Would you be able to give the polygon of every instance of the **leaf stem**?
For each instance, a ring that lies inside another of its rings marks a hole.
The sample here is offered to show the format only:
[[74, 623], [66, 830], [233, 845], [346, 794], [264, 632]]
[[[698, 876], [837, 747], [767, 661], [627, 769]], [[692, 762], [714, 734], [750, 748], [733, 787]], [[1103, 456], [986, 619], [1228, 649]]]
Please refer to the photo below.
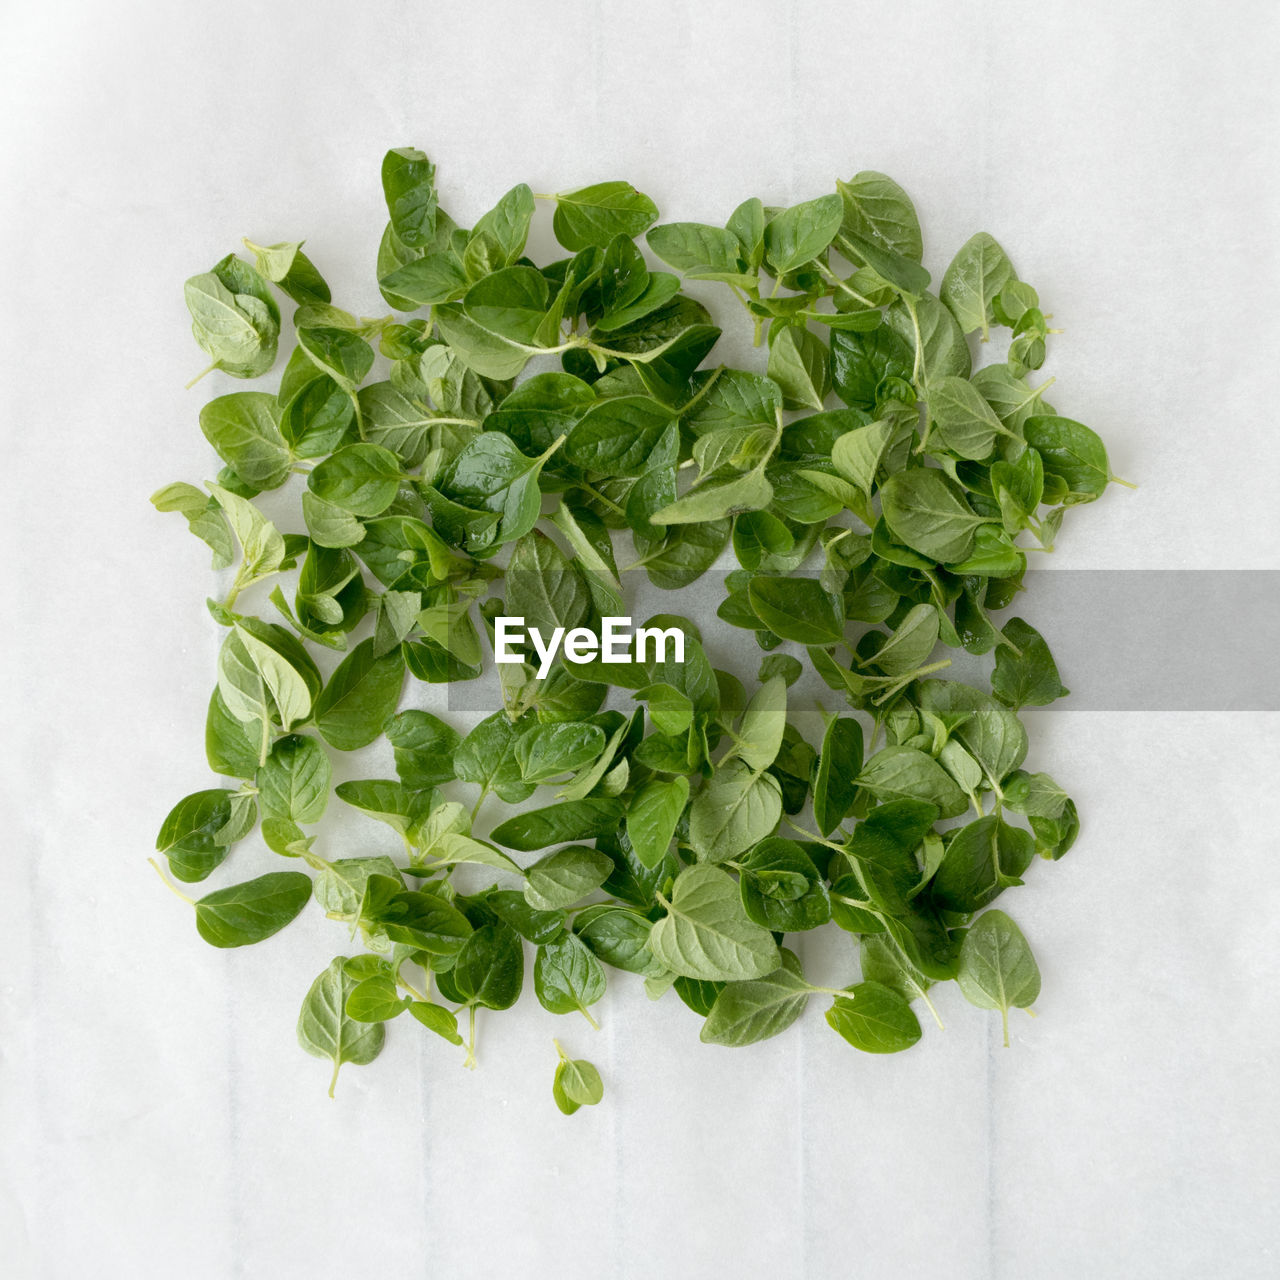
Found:
[[825, 846], [842, 853], [846, 852], [845, 847], [822, 836], [809, 831], [795, 823], [790, 818], [786, 818], [788, 825], [799, 834], [811, 841]]
[[475, 1054], [476, 1032], [476, 1007], [473, 1003], [468, 1008], [469, 1022], [468, 1039], [466, 1047], [467, 1055], [463, 1065], [468, 1069], [474, 1070], [478, 1064]]
[[156, 871], [167, 888], [176, 896], [190, 906], [195, 907], [195, 900], [183, 893], [177, 888], [155, 860], [149, 857], [147, 860]]
[[215, 361], [184, 385], [184, 389], [190, 389], [211, 372], [218, 368], [218, 362]]

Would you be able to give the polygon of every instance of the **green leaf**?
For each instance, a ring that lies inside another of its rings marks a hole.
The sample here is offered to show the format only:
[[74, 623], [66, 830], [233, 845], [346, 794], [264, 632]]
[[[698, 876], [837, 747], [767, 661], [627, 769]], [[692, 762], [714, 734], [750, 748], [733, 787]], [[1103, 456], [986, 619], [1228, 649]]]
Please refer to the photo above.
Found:
[[273, 935], [290, 923], [301, 911], [311, 896], [311, 879], [304, 874], [296, 872], [277, 872], [215, 891], [195, 901], [197, 931], [208, 943], [223, 949], [258, 943]]
[[415, 841], [422, 823], [426, 820], [433, 796], [431, 792], [412, 791], [399, 782], [377, 779], [343, 781], [337, 786], [336, 793], [342, 801], [387, 824], [408, 840]]
[[606, 976], [603, 967], [595, 955], [575, 934], [566, 933], [563, 937], [538, 947], [534, 967], [534, 990], [539, 1003], [553, 1014], [586, 1013], [589, 1006], [599, 1001], [606, 991]]
[[1060, 817], [1069, 801], [1067, 794], [1047, 773], [1029, 774], [1019, 770], [1009, 776], [1004, 785], [1004, 802], [1011, 810], [1028, 815], [1055, 819]]
[[1111, 476], [1106, 450], [1100, 438], [1089, 428], [1080, 423], [1064, 417], [1048, 415], [1032, 415], [1027, 418], [1024, 427], [1026, 443], [1040, 452], [1046, 477], [1057, 477], [1065, 486], [1067, 494], [1059, 500], [1064, 507], [1092, 501], [1102, 494]]
[[375, 658], [372, 639], [367, 639], [355, 647], [336, 669], [315, 703], [314, 716], [315, 726], [327, 743], [340, 750], [349, 751], [367, 745], [379, 736], [399, 701], [404, 675], [403, 659], [399, 649]]
[[863, 263], [880, 280], [905, 297], [924, 297], [930, 281], [930, 275], [918, 262], [901, 254], [878, 241], [861, 236], [853, 232], [841, 231], [838, 240], [839, 250], [853, 261]]
[[202, 880], [221, 864], [230, 847], [217, 839], [231, 817], [232, 791], [220, 788], [200, 791], [184, 797], [169, 813], [162, 824], [156, 840], [156, 849], [166, 855], [172, 873], [180, 880], [190, 882]]
[[230, 254], [209, 272], [189, 278], [184, 284], [184, 298], [192, 319], [193, 337], [212, 359], [212, 367], [239, 378], [253, 378], [267, 372], [275, 361], [279, 330], [279, 312], [266, 283], [255, 269]]
[[565, 455], [572, 463], [586, 470], [609, 476], [639, 476], [652, 450], [673, 419], [673, 412], [652, 398], [641, 396], [623, 396], [599, 403], [588, 410], [573, 429], [565, 445]]
[[366, 881], [360, 912], [362, 924], [379, 926], [391, 940], [434, 955], [455, 956], [473, 931], [470, 922], [455, 906], [439, 895], [422, 891], [403, 891], [398, 876], [393, 879], [372, 873]]
[[1016, 711], [1025, 705], [1046, 705], [1070, 692], [1061, 683], [1057, 667], [1047, 644], [1039, 632], [1021, 618], [1013, 617], [1001, 630], [1010, 645], [999, 647], [991, 680], [994, 696]]
[[511, 343], [538, 346], [538, 334], [550, 303], [548, 285], [541, 273], [531, 267], [515, 266], [502, 269], [484, 277], [469, 289], [463, 303], [466, 316], [483, 329]]
[[778, 331], [776, 337], [771, 336], [767, 368], [769, 376], [783, 391], [783, 407], [790, 410], [809, 408], [821, 411], [830, 387], [830, 371], [827, 345], [816, 335], [803, 327], [789, 325]]
[[762, 978], [726, 984], [719, 993], [700, 1032], [700, 1038], [704, 1043], [738, 1047], [758, 1042], [778, 1035], [799, 1019], [807, 1005], [812, 990], [800, 973], [799, 964], [791, 952], [783, 950], [781, 967]]
[[939, 442], [947, 449], [961, 458], [979, 460], [989, 457], [999, 437], [1010, 435], [994, 411], [971, 382], [959, 377], [942, 377], [930, 386], [928, 407], [933, 421], [933, 430], [929, 440]]
[[216, 773], [248, 780], [254, 777], [259, 766], [260, 735], [231, 713], [216, 686], [211, 696], [206, 721], [205, 746], [209, 766]]
[[754, 771], [759, 772], [773, 764], [781, 747], [786, 724], [787, 688], [785, 681], [779, 676], [766, 681], [753, 696], [745, 711], [735, 745], [736, 754]]
[[453, 779], [455, 774], [453, 757], [461, 740], [461, 735], [434, 715], [423, 710], [409, 710], [395, 716], [387, 723], [384, 733], [394, 749], [395, 768], [400, 779], [405, 785], [415, 789], [425, 789]]
[[649, 947], [656, 959], [674, 974], [710, 981], [731, 981], [764, 977], [780, 966], [779, 950], [769, 931], [747, 919], [733, 878], [717, 866], [701, 865], [686, 868], [676, 877], [666, 915], [655, 923], [650, 934]]
[[521, 940], [516, 931], [506, 924], [488, 924], [477, 929], [466, 939], [457, 955], [451, 976], [458, 993], [469, 1003], [497, 1010], [505, 1009], [514, 1005], [519, 996], [523, 982], [524, 956]]
[[941, 301], [950, 309], [966, 335], [980, 329], [983, 341], [987, 341], [994, 300], [1006, 283], [1015, 278], [1014, 269], [1003, 249], [989, 233], [979, 232], [969, 239], [952, 260], [945, 273], [940, 288]]
[[314, 823], [320, 820], [326, 807], [331, 777], [331, 767], [327, 754], [315, 739], [302, 735], [292, 734], [276, 740], [266, 762], [257, 772], [256, 781], [264, 813], [271, 816], [290, 819], [298, 823]]
[[216, 571], [230, 566], [234, 561], [235, 547], [219, 504], [206, 493], [189, 484], [175, 482], [160, 489], [151, 495], [150, 502], [161, 512], [178, 511], [186, 520], [190, 531], [205, 542], [213, 552], [212, 566]]
[[553, 225], [554, 234], [558, 242], [573, 253], [594, 246], [604, 249], [616, 235], [638, 236], [657, 220], [658, 210], [652, 201], [627, 182], [612, 181], [557, 194]]
[[843, 208], [842, 230], [883, 245], [887, 248], [918, 262], [923, 258], [923, 243], [917, 214], [910, 199], [899, 185], [886, 175], [873, 171], [861, 171], [848, 182], [836, 182]]
[[837, 643], [844, 637], [843, 611], [815, 578], [752, 577], [748, 587], [748, 596], [751, 607], [764, 625], [781, 638], [809, 645], [825, 645]]
[[372, 348], [358, 335], [344, 328], [326, 326], [298, 327], [297, 334], [299, 346], [321, 372], [330, 377], [340, 388], [353, 395], [372, 367], [374, 356]]
[[914, 671], [926, 662], [938, 642], [939, 634], [939, 612], [933, 604], [919, 604], [909, 610], [889, 637], [863, 664], [890, 676], [902, 676]]
[[996, 814], [989, 814], [957, 830], [948, 842], [943, 860], [932, 881], [931, 890], [934, 901], [947, 910], [971, 912], [988, 905], [1008, 886], [1022, 883], [1021, 878], [1034, 857], [1034, 843], [1030, 833], [1006, 823]]
[[858, 776], [857, 783], [879, 799], [888, 800], [901, 798], [919, 800], [936, 805], [943, 817], [956, 817], [968, 808], [968, 799], [949, 775], [931, 756], [913, 747], [901, 746], [887, 746], [872, 756]]
[[967, 340], [950, 311], [931, 294], [925, 293], [909, 305], [903, 298], [893, 302], [885, 314], [886, 326], [894, 331], [913, 351], [916, 345], [915, 332], [919, 327], [921, 362], [927, 389], [940, 378], [950, 376], [967, 378], [972, 370], [972, 359]]
[[839, 473], [869, 497], [872, 493], [885, 450], [897, 429], [891, 419], [881, 419], [844, 433], [837, 438], [831, 449], [831, 460]]
[[912, 379], [914, 359], [911, 347], [889, 326], [883, 324], [870, 332], [832, 331], [831, 340], [833, 389], [844, 403], [858, 409], [873, 410], [877, 402], [877, 390], [886, 378]]
[[559, 1109], [566, 1115], [573, 1114], [582, 1106], [599, 1104], [603, 1096], [603, 1084], [598, 1071], [589, 1061], [570, 1059], [562, 1055], [553, 1080], [553, 1096]]
[[378, 516], [392, 503], [404, 479], [399, 458], [389, 450], [374, 444], [358, 443], [341, 448], [319, 463], [308, 476], [308, 488], [322, 501], [361, 517]]
[[1005, 363], [985, 366], [973, 373], [971, 381], [995, 411], [1005, 427], [1020, 436], [1030, 416], [1052, 414], [1052, 409], [1042, 398], [1052, 379], [1032, 390], [1022, 378], [1014, 376]]
[[503, 195], [493, 209], [481, 216], [473, 228], [470, 245], [484, 238], [497, 252], [489, 270], [514, 264], [523, 254], [535, 208], [534, 195], [526, 184], [520, 183]]
[[689, 795], [688, 779], [680, 776], [672, 779], [652, 778], [643, 784], [632, 799], [626, 815], [626, 832], [636, 856], [645, 867], [654, 868], [660, 865], [668, 850]]
[[827, 888], [811, 857], [794, 841], [777, 838], [765, 838], [740, 859], [740, 891], [744, 909], [751, 920], [777, 933], [800, 932], [820, 927], [831, 919], [831, 905]]
[[520, 452], [507, 436], [487, 430], [466, 444], [441, 477], [440, 490], [446, 496], [462, 506], [493, 514], [498, 518], [496, 531], [489, 535], [493, 545], [518, 539], [531, 530], [540, 512], [541, 498], [538, 480], [546, 456], [532, 460]]
[[966, 932], [961, 947], [957, 981], [966, 999], [979, 1008], [999, 1009], [1002, 1016], [1004, 1046], [1008, 1048], [1008, 1010], [1013, 1007], [1029, 1008], [1039, 994], [1041, 982], [1039, 970], [1027, 941], [1015, 922], [1001, 910], [991, 910], [984, 913]]
[[384, 973], [360, 980], [346, 999], [345, 1012], [348, 1018], [361, 1023], [382, 1023], [395, 1018], [410, 1004], [412, 998], [400, 995], [393, 977]]
[[515, 740], [514, 754], [524, 782], [545, 783], [574, 771], [595, 760], [603, 752], [606, 741], [604, 732], [597, 724], [570, 721], [532, 726]]
[[775, 276], [780, 276], [814, 259], [828, 247], [840, 227], [843, 214], [840, 196], [832, 194], [794, 206], [778, 214], [769, 221], [764, 230], [765, 256]]
[[367, 1065], [379, 1055], [385, 1041], [385, 1029], [382, 1023], [362, 1023], [351, 1018], [346, 1011], [347, 1003], [360, 980], [349, 969], [351, 961], [337, 956], [313, 982], [303, 1002], [297, 1025], [297, 1037], [302, 1048], [312, 1055], [333, 1062], [333, 1072], [329, 1087], [329, 1097], [333, 1096], [339, 1070], [344, 1063]]
[[921, 707], [939, 717], [948, 717], [958, 724], [952, 733], [979, 762], [988, 775], [997, 785], [1024, 760], [1028, 746], [1027, 732], [1014, 712], [980, 690], [956, 681], [928, 680], [919, 686], [919, 700]]
[[646, 234], [647, 244], [660, 259], [682, 271], [736, 273], [739, 269], [740, 244], [736, 236], [729, 230], [692, 222], [675, 222], [652, 227]]
[[409, 1013], [425, 1027], [452, 1044], [461, 1046], [464, 1042], [458, 1031], [456, 1014], [440, 1005], [418, 1001], [412, 1001], [409, 1006]]
[[782, 814], [781, 790], [777, 779], [771, 773], [757, 773], [742, 759], [730, 759], [721, 765], [694, 798], [689, 813], [689, 843], [701, 862], [718, 863], [734, 857], [775, 831]]
[[267, 279], [277, 284], [286, 295], [300, 305], [331, 302], [329, 287], [315, 266], [302, 249], [302, 242], [279, 243], [268, 246], [260, 246], [246, 239], [244, 243], [254, 254], [258, 271]]
[[413, 148], [397, 148], [387, 152], [382, 164], [381, 177], [392, 229], [402, 243], [412, 249], [425, 249], [431, 245], [435, 233], [438, 203], [434, 181], [435, 167], [424, 153]]
[[280, 431], [280, 413], [275, 396], [258, 392], [239, 392], [215, 398], [201, 408], [199, 418], [201, 430], [211, 446], [244, 482], [258, 489], [272, 489], [282, 484], [289, 474], [291, 461], [288, 448]]
[[961, 562], [972, 549], [975, 530], [988, 520], [974, 512], [954, 485], [939, 470], [917, 467], [888, 476], [881, 489], [883, 516], [896, 538], [909, 547], [932, 559], [948, 564]]
[[854, 1047], [868, 1053], [891, 1053], [908, 1049], [920, 1039], [921, 1031], [917, 1018], [906, 1000], [897, 992], [877, 982], [861, 982], [850, 988], [850, 996], [837, 997], [826, 1015], [829, 1025], [844, 1039]]
[[699, 487], [690, 491], [676, 501], [652, 513], [649, 520], [655, 525], [671, 525], [716, 521], [738, 512], [758, 510], [767, 506], [773, 498], [773, 487], [760, 470], [754, 469], [744, 475], [731, 480]]
[[922, 997], [933, 1010], [927, 996], [927, 992], [933, 981], [914, 966], [888, 934], [868, 934], [859, 939], [861, 976], [864, 980], [878, 983], [895, 991], [909, 1002]]
[[[534, 910], [549, 911], [572, 906], [604, 883], [613, 870], [612, 862], [604, 852], [579, 845], [573, 845], [546, 855], [526, 869], [525, 899]], [[495, 831], [494, 839], [500, 838]]]
[[824, 735], [814, 787], [813, 803], [815, 820], [822, 834], [827, 836], [841, 823], [852, 807], [857, 794], [857, 779], [862, 767], [863, 755], [863, 736], [860, 722], [848, 717], [834, 717], [829, 721]]
[[518, 851], [529, 851], [543, 848], [551, 844], [591, 838], [615, 829], [624, 816], [623, 806], [616, 800], [599, 797], [588, 797], [525, 812], [508, 819], [493, 830], [491, 836], [496, 841]]
[[454, 764], [458, 778], [493, 791], [507, 803], [517, 803], [533, 794], [534, 786], [523, 781], [513, 753], [517, 732], [504, 712], [499, 711], [478, 723], [466, 736], [456, 750]]
[[322, 869], [314, 883], [313, 891], [317, 902], [326, 912], [341, 918], [353, 919], [358, 915], [370, 877], [376, 875], [392, 880], [402, 888], [398, 869], [392, 860], [385, 856], [336, 859]]

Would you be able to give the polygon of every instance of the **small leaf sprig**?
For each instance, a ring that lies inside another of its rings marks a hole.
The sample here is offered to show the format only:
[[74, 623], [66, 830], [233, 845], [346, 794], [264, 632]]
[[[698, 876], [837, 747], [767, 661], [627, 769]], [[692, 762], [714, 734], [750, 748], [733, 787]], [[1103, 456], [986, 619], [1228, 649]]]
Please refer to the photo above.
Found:
[[[194, 332], [213, 369], [240, 380], [264, 376], [278, 359], [281, 296], [294, 303], [295, 342], [276, 390], [219, 394], [200, 411], [200, 428], [225, 465], [212, 483], [167, 485], [152, 502], [182, 515], [233, 580], [209, 611], [225, 632], [204, 735], [209, 768], [233, 783], [184, 796], [164, 820], [156, 843], [176, 881], [205, 881], [252, 832], [294, 865], [190, 899], [201, 936], [218, 947], [270, 938], [313, 902], [363, 950], [331, 960], [305, 996], [297, 1028], [303, 1049], [340, 1067], [371, 1062], [403, 1013], [476, 1061], [476, 1013], [516, 1004], [532, 946], [534, 996], [549, 1014], [594, 1019], [611, 968], [640, 976], [655, 1000], [670, 990], [701, 1018], [704, 1042], [740, 1046], [783, 1032], [818, 995], [835, 1032], [863, 1052], [900, 1052], [922, 1037], [914, 1002], [934, 1013], [930, 988], [953, 978], [970, 1003], [1007, 1014], [1037, 997], [1040, 972], [1018, 925], [991, 904], [1040, 858], [1063, 857], [1079, 832], [1075, 805], [1049, 775], [1024, 770], [1029, 741], [1018, 711], [1066, 695], [1046, 640], [1024, 619], [995, 620], [1022, 589], [1028, 554], [1051, 551], [1066, 515], [1116, 482], [1099, 436], [1047, 403], [1051, 378], [1032, 386], [1055, 330], [998, 242], [981, 232], [961, 247], [932, 294], [915, 207], [892, 179], [869, 171], [790, 209], [745, 200], [722, 225], [658, 222], [656, 205], [628, 183], [611, 181], [548, 197], [563, 258], [540, 267], [525, 252], [538, 197], [520, 183], [467, 231], [443, 211], [428, 156], [409, 147], [387, 153], [381, 173], [389, 216], [376, 257], [379, 288], [395, 314], [366, 319], [342, 310], [300, 243], [247, 245], [253, 264], [231, 254], [185, 286]], [[718, 620], [751, 632], [763, 653], [755, 689], [714, 665], [699, 628], [678, 614], [649, 620], [684, 634], [685, 661], [651, 654], [627, 665], [567, 662], [500, 666], [503, 706], [464, 734], [425, 709], [401, 709], [407, 680], [447, 685], [479, 677], [499, 613], [567, 632], [625, 614], [629, 574], [678, 593], [729, 552], [735, 557]], [[402, 855], [329, 856], [318, 831], [331, 795], [397, 832]], [[764, 371], [709, 364], [721, 328], [685, 284], [718, 284], [749, 316]], [[849, 936], [861, 972], [840, 988], [810, 983], [800, 962], [804, 933], [831, 925]], [[600, 1073], [557, 1047], [553, 1098], [567, 1115], [602, 1098]], [[334, 782], [330, 751], [355, 752], [386, 736], [398, 776]], [[808, 667], [842, 705], [808, 741], [788, 692]], [[940, 648], [995, 655], [989, 690], [941, 676]], [[257, 507], [261, 492], [302, 487], [286, 532]], [[1000, 329], [1008, 330], [1007, 354], [974, 370], [972, 355]], [[516, 807], [550, 791], [553, 799], [490, 822], [493, 801]], [[266, 592], [272, 614], [247, 613], [241, 597]], [[326, 680], [313, 654], [343, 654]], [[636, 239], [677, 273], [651, 269]]]

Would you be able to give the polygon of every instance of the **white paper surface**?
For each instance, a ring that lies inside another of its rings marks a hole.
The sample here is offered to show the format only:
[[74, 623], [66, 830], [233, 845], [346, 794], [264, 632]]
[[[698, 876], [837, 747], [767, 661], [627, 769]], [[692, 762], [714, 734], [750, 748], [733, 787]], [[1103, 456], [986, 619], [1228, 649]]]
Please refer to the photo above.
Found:
[[[0, 1264], [7, 1276], [168, 1278], [398, 1276], [1060, 1278], [1273, 1277], [1280, 1268], [1276, 999], [1280, 742], [1274, 713], [1032, 712], [1033, 760], [1069, 787], [1086, 822], [1075, 851], [1007, 897], [1045, 972], [1037, 1019], [1014, 1014], [1012, 1050], [999, 1049], [998, 1020], [940, 992], [945, 1029], [901, 1057], [860, 1056], [828, 1031], [817, 1003], [789, 1035], [737, 1053], [699, 1045], [696, 1018], [670, 997], [655, 1005], [622, 976], [599, 1009], [603, 1031], [544, 1014], [528, 992], [515, 1013], [483, 1019], [480, 1071], [464, 1072], [449, 1047], [397, 1024], [377, 1064], [343, 1070], [336, 1102], [324, 1096], [328, 1070], [293, 1041], [299, 999], [341, 941], [313, 912], [260, 948], [207, 949], [145, 862], [161, 817], [178, 796], [210, 784], [200, 742], [217, 638], [202, 605], [214, 588], [204, 549], [145, 500], [158, 485], [215, 471], [194, 419], [218, 380], [181, 390], [198, 367], [180, 283], [239, 244], [301, 238], [350, 308], [381, 313], [371, 268], [383, 217], [377, 165], [389, 145], [420, 145], [438, 162], [443, 202], [466, 225], [519, 179], [542, 191], [623, 176], [656, 198], [665, 219], [721, 220], [749, 193], [780, 204], [814, 196], [862, 167], [891, 172], [917, 200], [934, 278], [972, 231], [996, 234], [1066, 331], [1049, 352], [1057, 407], [1102, 431], [1119, 474], [1140, 481], [1067, 522], [1055, 568], [1278, 568], [1274, 384], [1277, 338], [1276, 6], [1109, 3], [162, 4], [7, 5], [0, 58], [2, 404], [6, 573], [0, 960]], [[565, 1120], [551, 1104], [552, 1033], [603, 1071], [606, 1102]], [[1212, 661], [1213, 618], [1186, 635]], [[852, 958], [834, 948], [816, 960], [852, 977]], [[1088, 687], [1088, 663], [1062, 673], [1069, 687]]]

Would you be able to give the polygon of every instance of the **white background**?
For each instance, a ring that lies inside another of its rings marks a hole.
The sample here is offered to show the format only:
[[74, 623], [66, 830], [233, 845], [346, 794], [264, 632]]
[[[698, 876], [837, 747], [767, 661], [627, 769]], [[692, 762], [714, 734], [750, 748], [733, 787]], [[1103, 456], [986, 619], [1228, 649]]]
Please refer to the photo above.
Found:
[[[408, 1276], [707, 1277], [1269, 1277], [1280, 1273], [1276, 999], [1280, 742], [1274, 713], [1041, 712], [1029, 716], [1034, 756], [1077, 796], [1086, 825], [1075, 851], [1008, 898], [1045, 971], [1037, 1020], [1015, 1015], [1013, 1049], [998, 1048], [998, 1021], [941, 992], [945, 1029], [898, 1058], [859, 1056], [826, 1028], [817, 1005], [791, 1034], [739, 1053], [699, 1045], [696, 1019], [670, 996], [655, 1006], [624, 976], [600, 1007], [603, 1031], [546, 1015], [533, 1000], [482, 1023], [481, 1070], [464, 1073], [450, 1047], [396, 1024], [376, 1065], [343, 1070], [336, 1102], [325, 1097], [328, 1068], [296, 1048], [293, 1021], [305, 987], [343, 941], [313, 912], [260, 948], [210, 950], [144, 862], [162, 815], [179, 796], [210, 784], [200, 742], [217, 638], [202, 601], [216, 590], [204, 548], [145, 500], [161, 483], [213, 475], [195, 413], [224, 383], [181, 386], [202, 364], [182, 306], [181, 282], [239, 244], [301, 238], [351, 310], [381, 312], [371, 265], [383, 219], [377, 165], [388, 146], [420, 145], [437, 161], [444, 204], [466, 226], [516, 180], [545, 191], [623, 176], [656, 198], [665, 218], [720, 220], [748, 193], [779, 204], [815, 196], [862, 167], [891, 172], [917, 199], [934, 277], [973, 230], [995, 233], [1067, 332], [1051, 349], [1056, 405], [1104, 433], [1116, 472], [1141, 482], [1067, 521], [1057, 567], [1276, 569], [1277, 13], [1273, 3], [509, 3], [44, 3], [5, 5], [0, 58], [4, 565], [4, 853], [0, 871], [0, 1256], [6, 1276], [163, 1278]], [[566, 1120], [551, 1105], [552, 1033], [603, 1070], [606, 1103]], [[1185, 642], [1213, 660], [1213, 618], [1188, 618]], [[239, 872], [266, 870], [267, 853], [237, 850]], [[369, 825], [349, 823], [342, 838], [372, 846]], [[1062, 672], [1067, 685], [1088, 687], [1088, 663]]]

